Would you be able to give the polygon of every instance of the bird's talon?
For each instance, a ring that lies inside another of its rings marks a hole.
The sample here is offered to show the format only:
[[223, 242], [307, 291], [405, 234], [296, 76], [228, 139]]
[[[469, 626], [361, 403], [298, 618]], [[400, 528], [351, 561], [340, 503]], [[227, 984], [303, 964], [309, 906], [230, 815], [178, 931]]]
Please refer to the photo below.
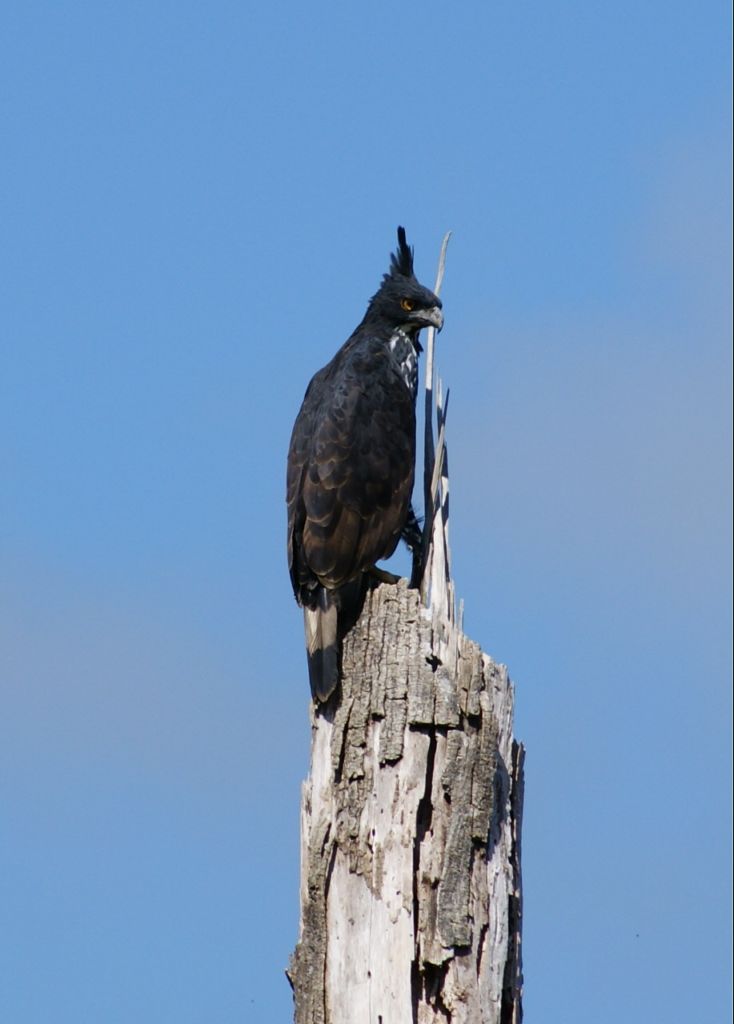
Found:
[[394, 585], [400, 581], [401, 577], [388, 571], [387, 571], [374, 566], [365, 571], [368, 575], [380, 582]]

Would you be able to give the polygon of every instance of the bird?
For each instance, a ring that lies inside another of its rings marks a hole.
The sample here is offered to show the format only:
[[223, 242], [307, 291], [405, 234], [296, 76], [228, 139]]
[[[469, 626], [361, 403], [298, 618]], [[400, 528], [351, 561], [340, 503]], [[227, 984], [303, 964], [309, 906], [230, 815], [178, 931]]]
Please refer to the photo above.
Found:
[[421, 544], [421, 529], [411, 504], [415, 467], [416, 400], [421, 329], [428, 327], [443, 328], [442, 301], [414, 277], [414, 249], [407, 244], [405, 228], [397, 227], [398, 244], [377, 292], [372, 296], [360, 323], [327, 365], [311, 378], [293, 427], [287, 459], [288, 566], [294, 595], [303, 609], [309, 679], [313, 700], [325, 703], [338, 686], [341, 639], [355, 621], [370, 575], [380, 575], [375, 563], [392, 555], [401, 537], [416, 556]]

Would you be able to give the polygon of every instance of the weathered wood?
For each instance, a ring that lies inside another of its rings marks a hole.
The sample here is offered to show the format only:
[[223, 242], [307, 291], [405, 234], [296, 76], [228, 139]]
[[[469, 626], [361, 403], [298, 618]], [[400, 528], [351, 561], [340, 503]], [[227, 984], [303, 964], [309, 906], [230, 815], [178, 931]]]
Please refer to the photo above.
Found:
[[[441, 457], [437, 458], [434, 448], [433, 417], [436, 405], [434, 395], [434, 355], [436, 332], [431, 326], [426, 333], [426, 358], [424, 408], [424, 514], [425, 518], [421, 558], [424, 567], [428, 558], [433, 531], [433, 523], [436, 493], [436, 482], [433, 478], [435, 467], [441, 465]], [[444, 235], [440, 252], [434, 290], [435, 295], [440, 295], [445, 269], [447, 248], [451, 235], [450, 231]], [[421, 586], [421, 581], [414, 565], [413, 579], [414, 585]]]
[[512, 742], [512, 688], [506, 673], [451, 623], [437, 639], [431, 615], [421, 604], [417, 593], [402, 581], [396, 586], [382, 585], [368, 594], [363, 614], [343, 645], [342, 694], [335, 710], [313, 712], [311, 774], [304, 785], [302, 811], [302, 910], [300, 936], [291, 964], [297, 1024], [507, 1024], [521, 1020], [519, 837], [522, 791], [522, 751]]

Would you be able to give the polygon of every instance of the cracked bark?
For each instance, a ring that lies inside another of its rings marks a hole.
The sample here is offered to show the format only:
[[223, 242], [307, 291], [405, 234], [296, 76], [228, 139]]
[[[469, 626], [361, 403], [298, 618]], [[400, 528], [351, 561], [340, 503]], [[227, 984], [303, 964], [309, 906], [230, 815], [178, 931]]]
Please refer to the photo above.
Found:
[[359, 621], [344, 641], [341, 691], [331, 705], [313, 711], [311, 770], [302, 793], [302, 863], [300, 936], [290, 967], [297, 1024], [516, 1024], [521, 1021], [521, 968], [520, 831], [522, 807], [522, 749], [512, 738], [513, 691], [505, 668], [495, 663], [448, 618], [440, 621], [422, 606], [418, 593], [403, 582], [371, 590]]

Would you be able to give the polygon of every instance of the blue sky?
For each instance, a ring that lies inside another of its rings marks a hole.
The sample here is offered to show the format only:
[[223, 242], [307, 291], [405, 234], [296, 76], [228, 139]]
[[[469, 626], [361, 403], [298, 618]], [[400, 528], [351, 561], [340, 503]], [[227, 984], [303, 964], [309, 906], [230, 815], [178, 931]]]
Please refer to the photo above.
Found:
[[26, 3], [4, 11], [0, 46], [2, 251], [0, 255], [0, 689], [0, 1017], [15, 1024], [275, 1022], [291, 1019], [284, 968], [297, 936], [299, 789], [308, 765], [308, 692], [300, 621], [284, 567], [284, 463], [290, 429], [308, 379], [353, 330], [386, 265], [398, 222], [406, 225], [420, 276], [431, 282], [443, 231], [453, 229], [443, 296], [446, 316], [437, 359], [451, 391], [452, 552], [468, 633], [508, 666], [517, 686], [516, 732], [528, 747], [524, 840], [526, 1016], [531, 1024], [722, 1021], [730, 1007], [731, 234], [730, 15], [724, 3], [400, 4], [214, 3]]

